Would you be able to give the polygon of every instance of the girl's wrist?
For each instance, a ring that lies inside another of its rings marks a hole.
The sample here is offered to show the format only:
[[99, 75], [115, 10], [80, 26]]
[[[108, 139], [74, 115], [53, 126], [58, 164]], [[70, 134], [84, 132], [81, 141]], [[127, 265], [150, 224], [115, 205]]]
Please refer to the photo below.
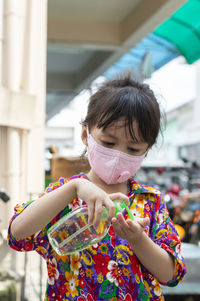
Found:
[[70, 185], [72, 194], [74, 196], [73, 199], [76, 198], [77, 194], [77, 191], [78, 183], [77, 183], [79, 179], [74, 179], [70, 180], [68, 183], [67, 181], [65, 188], [66, 186], [66, 191], [68, 188], [67, 189], [68, 185]]
[[75, 199], [78, 195], [78, 192], [80, 188], [80, 184], [84, 182], [82, 181], [87, 181], [84, 179], [77, 178], [75, 179], [70, 180], [67, 184], [70, 184], [73, 192], [74, 197]]

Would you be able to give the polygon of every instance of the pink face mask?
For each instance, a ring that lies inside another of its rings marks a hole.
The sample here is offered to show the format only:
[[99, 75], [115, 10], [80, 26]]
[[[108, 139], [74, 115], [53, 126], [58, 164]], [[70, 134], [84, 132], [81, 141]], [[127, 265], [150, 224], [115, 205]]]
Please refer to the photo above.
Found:
[[108, 148], [101, 145], [97, 143], [93, 137], [88, 132], [88, 157], [91, 167], [95, 172], [104, 182], [108, 184], [112, 184], [121, 183], [126, 181], [138, 171], [144, 158], [146, 153], [140, 156], [133, 156], [117, 150]]

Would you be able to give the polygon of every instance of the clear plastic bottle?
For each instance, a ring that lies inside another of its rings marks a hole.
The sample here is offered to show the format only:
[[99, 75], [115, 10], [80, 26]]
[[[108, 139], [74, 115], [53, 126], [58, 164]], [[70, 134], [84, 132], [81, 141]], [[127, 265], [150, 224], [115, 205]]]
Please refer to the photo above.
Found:
[[[88, 224], [88, 213], [87, 206], [83, 206], [75, 209], [66, 215], [58, 221], [48, 230], [47, 234], [51, 245], [56, 252], [61, 256], [68, 255], [73, 253], [87, 248], [97, 243], [106, 235], [110, 225], [110, 222], [107, 221], [109, 214], [108, 209], [104, 207], [102, 212], [101, 219], [98, 229], [96, 231], [92, 224]], [[131, 220], [133, 220], [133, 216], [127, 204], [123, 201], [122, 203], [118, 202], [114, 202], [116, 210], [115, 213], [122, 212], [125, 208], [128, 213]]]

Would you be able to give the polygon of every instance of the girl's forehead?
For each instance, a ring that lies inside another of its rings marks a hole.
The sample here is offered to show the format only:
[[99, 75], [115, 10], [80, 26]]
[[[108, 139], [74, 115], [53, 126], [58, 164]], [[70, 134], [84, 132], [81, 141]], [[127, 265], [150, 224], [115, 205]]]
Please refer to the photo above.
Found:
[[[126, 124], [125, 120], [120, 120], [115, 122], [114, 122], [110, 125], [104, 129], [102, 128], [100, 128], [101, 131], [106, 134], [110, 136], [118, 137], [120, 136], [124, 137], [129, 140], [133, 140], [132, 136], [130, 132], [129, 126]], [[134, 133], [135, 137], [137, 141], [141, 141], [140, 134], [139, 136], [138, 126], [136, 121], [134, 121], [132, 127], [132, 129]]]
[[[113, 131], [119, 131], [128, 133], [130, 132], [129, 130], [129, 126], [126, 122], [126, 120], [119, 120], [114, 122], [106, 128], [106, 130]], [[136, 121], [135, 120], [132, 124], [132, 127], [133, 131], [137, 133], [138, 131], [138, 125]]]
[[[119, 130], [123, 129], [121, 130], [127, 130], [128, 128], [128, 124], [126, 118], [121, 118], [118, 120], [114, 121], [107, 126], [106, 129], [113, 130], [113, 131], [116, 130], [121, 129]], [[137, 123], [135, 120], [132, 125], [133, 129], [135, 127], [137, 127]]]

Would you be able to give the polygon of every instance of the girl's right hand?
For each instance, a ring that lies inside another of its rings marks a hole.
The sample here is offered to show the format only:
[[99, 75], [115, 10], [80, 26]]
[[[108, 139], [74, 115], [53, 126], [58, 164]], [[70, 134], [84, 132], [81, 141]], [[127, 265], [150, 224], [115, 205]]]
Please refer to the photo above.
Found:
[[80, 179], [75, 179], [73, 180], [76, 188], [76, 193], [77, 197], [85, 201], [87, 205], [88, 209], [88, 224], [93, 223], [95, 229], [98, 229], [98, 227], [100, 223], [103, 206], [107, 208], [109, 211], [109, 220], [111, 220], [115, 215], [115, 206], [113, 202], [114, 200], [122, 202], [124, 200], [129, 206], [129, 198], [124, 194], [120, 192], [118, 193], [108, 194], [102, 189], [93, 183], [85, 179], [82, 179], [78, 178]]

